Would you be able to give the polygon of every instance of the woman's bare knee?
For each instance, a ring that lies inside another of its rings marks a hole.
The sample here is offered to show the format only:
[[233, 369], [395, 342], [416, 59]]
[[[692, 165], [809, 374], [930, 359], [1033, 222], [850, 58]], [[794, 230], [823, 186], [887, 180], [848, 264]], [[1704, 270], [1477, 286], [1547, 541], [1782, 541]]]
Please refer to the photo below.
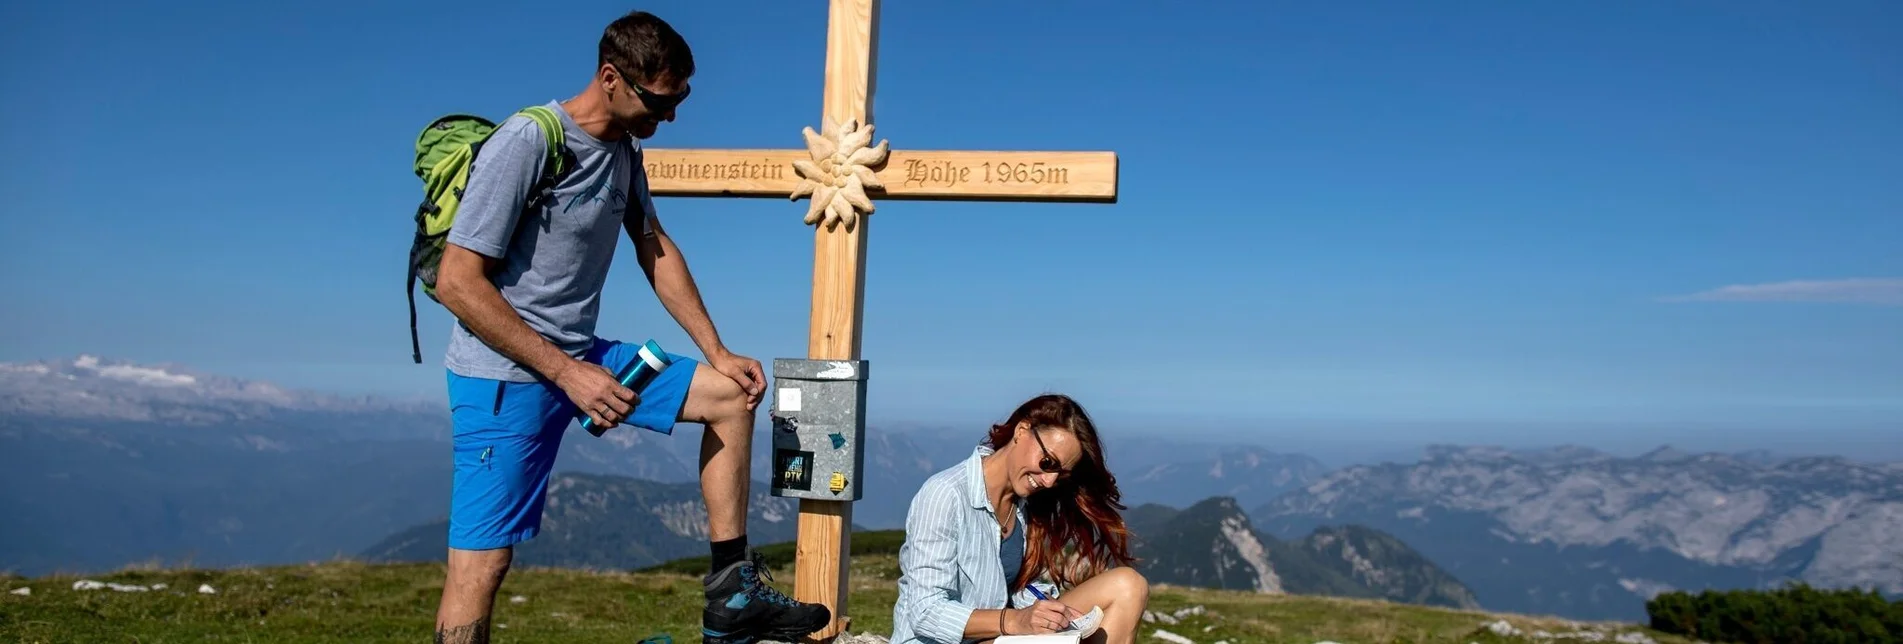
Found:
[[1128, 579], [1127, 583], [1131, 585], [1131, 591], [1134, 596], [1140, 597], [1146, 600], [1149, 594], [1150, 585], [1147, 579], [1133, 568], [1123, 568], [1129, 571], [1127, 575]]
[[1132, 567], [1122, 566], [1105, 572], [1112, 583], [1113, 594], [1120, 600], [1132, 602], [1139, 606], [1146, 604], [1149, 592], [1149, 583], [1146, 578]]

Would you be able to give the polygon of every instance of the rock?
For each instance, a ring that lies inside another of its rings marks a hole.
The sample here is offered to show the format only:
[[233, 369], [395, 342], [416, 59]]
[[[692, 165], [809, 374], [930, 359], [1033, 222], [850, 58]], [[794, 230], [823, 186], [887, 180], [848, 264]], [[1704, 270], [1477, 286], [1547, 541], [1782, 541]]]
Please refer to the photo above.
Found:
[[1153, 632], [1153, 637], [1171, 642], [1175, 644], [1195, 644], [1192, 640], [1177, 634], [1162, 629], [1158, 629]]
[[216, 594], [216, 589], [209, 584], [202, 584], [196, 591], [202, 594]]
[[151, 589], [141, 585], [132, 585], [81, 579], [73, 583], [73, 590], [96, 590], [104, 588], [122, 592], [144, 592]]
[[[864, 631], [856, 635], [849, 633], [840, 633], [834, 640], [834, 644], [890, 644], [886, 636]], [[797, 642], [786, 642], [778, 640], [761, 639], [756, 641], [760, 644], [800, 644]]]
[[1551, 632], [1543, 630], [1523, 631], [1503, 619], [1482, 624], [1484, 629], [1493, 634], [1503, 637], [1521, 637], [1540, 642], [1615, 642], [1619, 644], [1658, 644], [1654, 639], [1642, 633], [1634, 632], [1622, 633], [1614, 636], [1603, 630], [1596, 630], [1573, 624], [1575, 630], [1559, 632]]
[[10, 594], [25, 596], [29, 596], [31, 593], [31, 587], [22, 587], [10, 591]]
[[165, 589], [169, 587], [169, 585], [165, 583], [158, 583], [151, 585], [151, 590], [161, 590]]
[[[834, 644], [890, 644], [887, 636], [867, 632], [863, 632], [858, 634], [844, 633], [839, 634], [834, 640]], [[760, 639], [759, 644], [798, 644], [798, 642], [784, 642], [777, 640]]]

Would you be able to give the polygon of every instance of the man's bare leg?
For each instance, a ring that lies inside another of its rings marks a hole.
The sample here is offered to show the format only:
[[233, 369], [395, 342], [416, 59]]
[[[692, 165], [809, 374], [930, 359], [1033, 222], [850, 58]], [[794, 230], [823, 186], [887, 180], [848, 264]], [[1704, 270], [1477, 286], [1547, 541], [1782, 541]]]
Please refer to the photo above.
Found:
[[746, 394], [734, 380], [705, 364], [698, 364], [680, 414], [681, 420], [705, 425], [699, 459], [702, 492], [709, 514], [710, 541], [719, 542], [735, 539], [744, 535], [748, 503], [748, 489], [754, 413], [746, 407]]
[[703, 497], [708, 507], [713, 566], [705, 580], [706, 607], [702, 618], [702, 641], [711, 644], [725, 644], [763, 639], [794, 641], [830, 623], [830, 611], [822, 605], [798, 603], [765, 583], [746, 556], [746, 521], [754, 411], [748, 408], [745, 394], [734, 380], [703, 364], [696, 370], [679, 419], [705, 424], [700, 454]]
[[438, 614], [434, 642], [438, 644], [484, 644], [488, 642], [493, 601], [512, 561], [512, 547], [475, 551], [454, 549], [449, 550], [446, 580]]

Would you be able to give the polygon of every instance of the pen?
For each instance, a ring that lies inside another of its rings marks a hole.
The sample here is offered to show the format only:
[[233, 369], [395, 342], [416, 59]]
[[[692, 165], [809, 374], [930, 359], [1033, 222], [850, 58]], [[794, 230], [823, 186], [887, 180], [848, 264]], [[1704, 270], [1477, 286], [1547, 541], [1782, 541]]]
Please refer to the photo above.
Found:
[[[1050, 601], [1052, 599], [1043, 593], [1033, 584], [1027, 584], [1026, 589], [1030, 591], [1034, 596], [1041, 600]], [[1066, 626], [1071, 629], [1075, 629], [1076, 628], [1074, 620], [1067, 620]]]

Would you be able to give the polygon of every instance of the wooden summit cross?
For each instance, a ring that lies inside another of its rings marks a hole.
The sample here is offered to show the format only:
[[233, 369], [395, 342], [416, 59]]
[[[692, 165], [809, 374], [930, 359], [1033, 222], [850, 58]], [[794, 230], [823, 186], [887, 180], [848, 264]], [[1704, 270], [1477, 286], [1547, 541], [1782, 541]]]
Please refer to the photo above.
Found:
[[[810, 359], [855, 360], [860, 358], [867, 217], [873, 210], [871, 198], [910, 200], [1034, 201], [1116, 203], [1119, 162], [1114, 152], [942, 151], [890, 150], [886, 140], [872, 146], [872, 99], [875, 88], [879, 0], [830, 0], [821, 131], [805, 130], [807, 149], [646, 149], [644, 163], [653, 196], [810, 198], [805, 223], [816, 224], [815, 250], [808, 353]], [[828, 606], [835, 619], [812, 637], [828, 641], [849, 626], [846, 609], [851, 502], [801, 499], [797, 541], [795, 598]]]

